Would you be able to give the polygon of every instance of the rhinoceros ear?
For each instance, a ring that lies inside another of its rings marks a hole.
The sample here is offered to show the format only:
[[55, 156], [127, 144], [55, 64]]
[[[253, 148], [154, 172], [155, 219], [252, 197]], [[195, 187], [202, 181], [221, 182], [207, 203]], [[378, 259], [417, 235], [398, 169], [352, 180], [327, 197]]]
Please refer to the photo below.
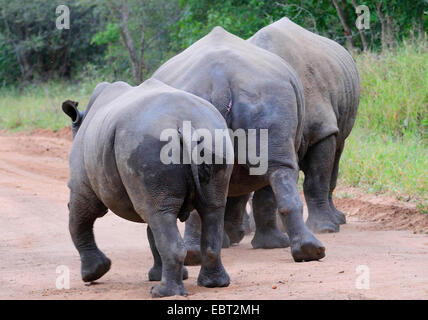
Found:
[[68, 115], [71, 119], [74, 124], [80, 120], [80, 113], [77, 108], [78, 104], [79, 103], [74, 101], [68, 100], [67, 100], [62, 103], [62, 109], [64, 113]]

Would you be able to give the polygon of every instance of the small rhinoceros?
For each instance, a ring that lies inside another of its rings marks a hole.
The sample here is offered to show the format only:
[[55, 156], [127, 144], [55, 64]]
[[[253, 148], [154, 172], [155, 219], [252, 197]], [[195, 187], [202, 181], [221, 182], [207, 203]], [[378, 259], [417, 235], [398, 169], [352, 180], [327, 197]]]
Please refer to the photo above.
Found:
[[[72, 239], [81, 257], [81, 271], [83, 281], [88, 282], [98, 279], [109, 270], [111, 262], [98, 248], [94, 239], [93, 226], [96, 219], [105, 215], [108, 209], [124, 219], [148, 223], [147, 233], [155, 263], [149, 272], [149, 280], [162, 282], [151, 289], [152, 297], [187, 295], [182, 280], [187, 277], [187, 271], [183, 265], [186, 249], [176, 224], [176, 219], [185, 220], [194, 207], [199, 212], [204, 227], [202, 235], [203, 260], [198, 280], [199, 285], [209, 287], [223, 287], [229, 284], [229, 277], [222, 264], [220, 256], [222, 241], [224, 212], [229, 181], [234, 164], [198, 164], [194, 162], [165, 164], [161, 159], [161, 153], [167, 142], [160, 138], [164, 130], [172, 130], [180, 148], [180, 159], [195, 147], [194, 138], [184, 140], [183, 123], [189, 121], [193, 135], [199, 128], [213, 132], [217, 129], [227, 130], [226, 124], [220, 113], [208, 102], [189, 93], [172, 88], [157, 80], [150, 79], [135, 88], [123, 82], [97, 84], [84, 113], [77, 109], [77, 103], [69, 100], [63, 103], [62, 109], [72, 120], [73, 143], [70, 154], [70, 175], [69, 226]], [[233, 154], [230, 138], [225, 136], [223, 149]]]

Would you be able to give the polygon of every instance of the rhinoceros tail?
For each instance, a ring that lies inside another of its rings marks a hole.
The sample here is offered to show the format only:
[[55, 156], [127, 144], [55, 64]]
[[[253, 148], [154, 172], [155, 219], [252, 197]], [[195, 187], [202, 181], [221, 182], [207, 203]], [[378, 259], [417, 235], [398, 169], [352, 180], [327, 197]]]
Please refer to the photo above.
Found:
[[191, 137], [192, 137], [195, 130], [192, 126], [190, 132], [190, 139], [186, 139], [183, 134], [183, 128], [179, 127], [178, 130], [179, 134], [183, 147], [183, 156], [187, 155], [187, 156], [190, 161], [190, 167], [194, 183], [195, 183], [196, 192], [200, 200], [202, 205], [206, 206], [207, 202], [206, 198], [203, 193], [201, 186], [201, 180], [204, 182], [208, 182], [211, 176], [211, 172], [212, 166], [206, 164], [202, 164], [198, 165], [192, 160], [192, 149], [196, 146], [198, 142], [192, 141]]
[[192, 161], [191, 165], [191, 169], [193, 178], [195, 183], [196, 189], [196, 190], [201, 201], [202, 205], [206, 206], [207, 205], [207, 201], [202, 191], [199, 177], [199, 173], [198, 166], [194, 163]]

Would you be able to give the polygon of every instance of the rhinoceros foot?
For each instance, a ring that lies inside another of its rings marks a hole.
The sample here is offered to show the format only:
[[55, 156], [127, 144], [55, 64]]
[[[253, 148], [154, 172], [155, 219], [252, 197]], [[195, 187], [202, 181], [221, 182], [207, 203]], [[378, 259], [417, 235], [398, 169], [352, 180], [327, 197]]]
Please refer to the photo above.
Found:
[[151, 288], [151, 294], [153, 298], [159, 298], [163, 297], [179, 295], [182, 296], [187, 296], [188, 294], [182, 283], [178, 283], [174, 282], [166, 283], [161, 282], [161, 283], [156, 285]]
[[216, 287], [227, 287], [230, 283], [230, 278], [226, 271], [225, 271], [224, 267], [220, 266], [220, 267], [209, 270], [206, 268], [202, 267], [200, 273], [198, 277], [198, 285], [211, 288]]
[[258, 249], [259, 248], [263, 249], [284, 248], [289, 247], [290, 245], [289, 237], [277, 228], [273, 229], [263, 232], [256, 230], [254, 237], [251, 242], [254, 249]]
[[100, 250], [96, 249], [97, 250], [93, 250], [86, 252], [82, 253], [81, 260], [82, 265], [81, 266], [81, 270], [82, 280], [85, 282], [91, 282], [96, 280], [102, 277], [106, 273], [110, 270], [111, 264], [111, 260], [104, 255]]
[[322, 243], [318, 240], [308, 231], [306, 231], [291, 241], [291, 251], [293, 258], [296, 262], [310, 261], [322, 259], [325, 255], [325, 248]]
[[[161, 281], [162, 275], [162, 267], [157, 266], [153, 266], [150, 270], [148, 274], [149, 281]], [[186, 267], [183, 267], [183, 280], [189, 279], [188, 278], [188, 271]]]
[[346, 218], [340, 216], [339, 214], [340, 212], [336, 213], [332, 210], [329, 210], [325, 212], [317, 212], [313, 214], [310, 213], [308, 218], [306, 222], [307, 227], [314, 233], [334, 233], [339, 232], [340, 228], [341, 221], [343, 225], [343, 219], [346, 223]]

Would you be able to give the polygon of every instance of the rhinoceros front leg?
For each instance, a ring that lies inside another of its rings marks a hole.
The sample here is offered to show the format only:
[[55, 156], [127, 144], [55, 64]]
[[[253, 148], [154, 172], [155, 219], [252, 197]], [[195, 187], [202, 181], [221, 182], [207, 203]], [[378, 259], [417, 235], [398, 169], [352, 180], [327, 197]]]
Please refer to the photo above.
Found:
[[338, 216], [336, 212], [331, 206], [329, 198], [331, 180], [334, 167], [336, 148], [336, 136], [332, 135], [327, 138], [310, 147], [302, 162], [301, 167], [305, 174], [305, 178], [303, 187], [306, 201], [308, 208], [308, 218], [306, 224], [313, 232], [322, 233], [338, 232], [342, 221]]
[[290, 241], [292, 256], [296, 262], [318, 260], [325, 256], [325, 247], [315, 237], [306, 226], [303, 220], [303, 205], [297, 187], [298, 171], [287, 167], [279, 167], [270, 171], [269, 180], [275, 195], [279, 213], [287, 231]]
[[[245, 235], [245, 224], [246, 206], [251, 194], [247, 194], [242, 196], [234, 197], [228, 197], [226, 205], [224, 223], [225, 236], [227, 236], [229, 240], [230, 244], [237, 244], [242, 240]], [[230, 246], [225, 246], [224, 240], [223, 242], [223, 248]]]
[[200, 265], [201, 261], [200, 245], [201, 237], [201, 223], [199, 215], [196, 211], [192, 211], [189, 216], [185, 223], [184, 240], [187, 251], [187, 253], [184, 264], [187, 265]]
[[[148, 277], [150, 281], [161, 281], [162, 277], [162, 260], [156, 245], [153, 234], [153, 233], [148, 225], [147, 230], [147, 235], [150, 246], [154, 260], [154, 264], [153, 266], [150, 270], [148, 274]], [[183, 267], [183, 280], [189, 279], [188, 278], [188, 273], [187, 268]]]
[[256, 228], [254, 237], [251, 243], [254, 249], [261, 248], [267, 249], [274, 248], [284, 248], [290, 246], [289, 237], [278, 228], [276, 211], [277, 207], [274, 193], [273, 192], [271, 186], [267, 186], [256, 191], [253, 197], [253, 212]]
[[[79, 253], [81, 260], [81, 272], [82, 280], [86, 282], [92, 282], [102, 277], [105, 273], [109, 271], [112, 262], [98, 248], [95, 242], [93, 230], [93, 226], [96, 219], [103, 216], [107, 212], [107, 208], [101, 203], [91, 191], [86, 190], [83, 195], [79, 193], [71, 192], [69, 204], [69, 230], [74, 244]], [[84, 191], [83, 186], [80, 191]]]

